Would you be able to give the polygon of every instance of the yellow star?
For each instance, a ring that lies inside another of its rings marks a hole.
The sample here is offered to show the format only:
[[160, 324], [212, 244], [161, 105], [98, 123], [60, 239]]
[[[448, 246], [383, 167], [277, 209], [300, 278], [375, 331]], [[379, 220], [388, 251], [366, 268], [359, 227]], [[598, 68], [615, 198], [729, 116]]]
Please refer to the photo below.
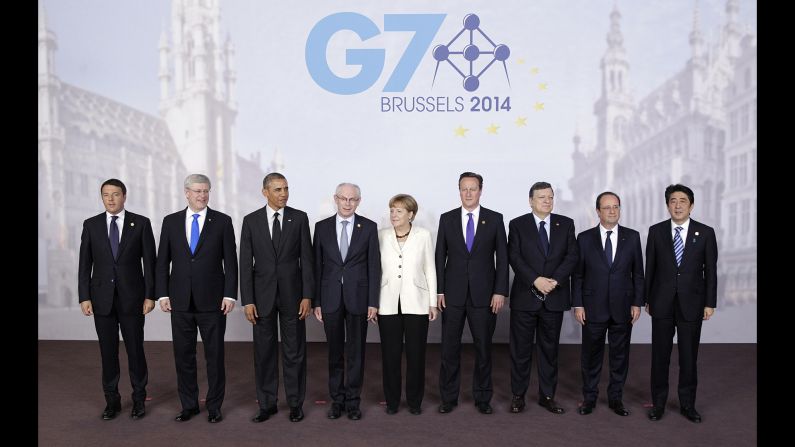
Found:
[[531, 70], [531, 74], [535, 75], [539, 73], [539, 68], [537, 67], [533, 67]]
[[497, 128], [498, 130], [500, 126], [498, 126], [493, 123], [488, 127], [486, 129], [489, 134], [497, 134]]
[[538, 111], [544, 110], [544, 103], [542, 102], [536, 102], [534, 108]]
[[465, 128], [461, 125], [459, 125], [459, 127], [453, 130], [456, 136], [465, 137], [465, 133], [470, 129]]
[[521, 58], [517, 60], [517, 64], [521, 64], [520, 65], [525, 63], [525, 59]]
[[518, 117], [515, 123], [518, 126], [526, 126], [527, 117]]
[[539, 83], [538, 88], [540, 90], [547, 90], [547, 83]]

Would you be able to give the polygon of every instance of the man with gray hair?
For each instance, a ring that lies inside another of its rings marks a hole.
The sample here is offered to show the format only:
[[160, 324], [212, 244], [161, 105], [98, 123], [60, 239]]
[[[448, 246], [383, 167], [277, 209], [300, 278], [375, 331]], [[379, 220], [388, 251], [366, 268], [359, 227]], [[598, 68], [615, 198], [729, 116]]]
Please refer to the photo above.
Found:
[[313, 300], [314, 314], [324, 325], [329, 351], [329, 387], [332, 403], [327, 415], [329, 419], [338, 419], [344, 409], [351, 420], [361, 420], [360, 397], [363, 380], [365, 347], [368, 321], [376, 322], [380, 295], [381, 265], [377, 226], [375, 222], [354, 213], [361, 200], [360, 188], [356, 184], [340, 183], [333, 197], [337, 207], [335, 215], [316, 223], [314, 233], [315, 273], [316, 293]]
[[209, 208], [210, 179], [203, 174], [191, 174], [185, 179], [184, 190], [188, 205], [185, 209], [166, 216], [162, 223], [156, 270], [156, 293], [162, 311], [171, 313], [172, 339], [178, 384], [178, 394], [183, 409], [174, 420], [182, 422], [199, 413], [196, 355], [197, 331], [201, 333], [206, 361], [208, 385], [206, 404], [209, 422], [216, 423], [222, 420], [221, 407], [225, 392], [224, 343], [226, 316], [235, 306], [238, 284], [238, 269], [234, 231], [230, 216]]

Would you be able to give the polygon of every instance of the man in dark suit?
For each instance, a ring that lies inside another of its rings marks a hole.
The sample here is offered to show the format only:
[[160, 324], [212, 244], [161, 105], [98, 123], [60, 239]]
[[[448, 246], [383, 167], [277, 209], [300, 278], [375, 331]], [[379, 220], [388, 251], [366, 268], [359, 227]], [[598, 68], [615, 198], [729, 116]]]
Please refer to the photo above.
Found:
[[478, 411], [483, 414], [493, 413], [490, 403], [493, 393], [491, 374], [491, 343], [496, 323], [496, 315], [502, 307], [508, 290], [508, 262], [506, 237], [502, 214], [480, 206], [483, 181], [482, 175], [471, 172], [465, 172], [460, 175], [458, 183], [462, 206], [440, 215], [435, 258], [437, 273], [438, 306], [442, 311], [442, 332], [440, 386], [441, 403], [438, 409], [439, 413], [449, 413], [457, 406], [460, 389], [460, 368], [461, 338], [465, 321], [468, 321], [476, 352], [475, 366], [473, 373], [473, 397]]
[[679, 380], [678, 391], [681, 413], [692, 422], [701, 423], [701, 417], [694, 407], [697, 383], [697, 357], [703, 319], [708, 321], [713, 314], [717, 303], [717, 263], [718, 251], [714, 229], [690, 218], [694, 202], [694, 192], [687, 186], [677, 184], [668, 186], [665, 191], [665, 198], [671, 219], [650, 226], [646, 246], [646, 280], [645, 284], [646, 310], [652, 317], [652, 357], [651, 384], [653, 407], [648, 414], [649, 419], [656, 421], [663, 416], [668, 393], [668, 374], [674, 334], [677, 333], [679, 360]]
[[273, 172], [264, 177], [262, 192], [267, 201], [266, 206], [245, 216], [242, 225], [240, 256], [240, 290], [246, 318], [253, 326], [256, 391], [260, 409], [251, 421], [262, 422], [277, 412], [278, 384], [278, 328], [281, 327], [282, 359], [285, 392], [290, 410], [289, 420], [297, 422], [305, 417], [302, 408], [306, 386], [306, 337], [305, 320], [311, 311], [311, 298], [314, 294], [313, 255], [307, 213], [286, 206], [289, 196], [288, 182], [282, 174]]
[[581, 368], [583, 383], [583, 403], [578, 410], [580, 415], [592, 414], [598, 394], [598, 385], [602, 367], [606, 333], [609, 341], [609, 366], [608, 405], [617, 415], [628, 416], [629, 412], [623, 405], [623, 388], [627, 377], [632, 327], [639, 317], [644, 293], [643, 261], [639, 232], [617, 224], [620, 217], [620, 199], [617, 194], [608, 191], [599, 194], [596, 200], [596, 210], [600, 224], [579, 234], [577, 240], [579, 252], [579, 260], [573, 276], [572, 295], [575, 317], [582, 326]]
[[338, 419], [344, 409], [351, 420], [361, 420], [360, 397], [363, 380], [364, 360], [368, 321], [376, 322], [380, 293], [381, 265], [377, 226], [375, 222], [354, 213], [361, 200], [360, 188], [356, 184], [342, 183], [337, 186], [334, 198], [337, 208], [335, 215], [316, 223], [314, 232], [315, 272], [316, 293], [313, 304], [315, 317], [323, 323], [329, 350], [329, 388], [332, 404], [327, 415], [329, 419]]
[[226, 316], [234, 308], [237, 292], [238, 270], [234, 232], [231, 217], [207, 207], [211, 185], [210, 179], [201, 174], [191, 174], [185, 179], [184, 190], [189, 207], [165, 217], [162, 225], [157, 259], [156, 288], [161, 310], [171, 313], [172, 340], [178, 383], [178, 393], [183, 410], [174, 419], [183, 423], [199, 412], [196, 354], [197, 330], [201, 333], [207, 368], [208, 389], [205, 404], [208, 411], [208, 421], [214, 423], [222, 421], [221, 407], [225, 392], [224, 343]]
[[101, 196], [105, 212], [84, 221], [79, 256], [78, 282], [79, 300], [82, 312], [87, 316], [93, 315], [101, 352], [102, 366], [102, 384], [107, 406], [102, 414], [102, 419], [111, 420], [122, 410], [118, 385], [120, 375], [119, 356], [119, 329], [122, 333], [128, 357], [129, 373], [132, 386], [133, 407], [131, 413], [132, 419], [141, 419], [145, 414], [146, 385], [148, 380], [147, 365], [143, 348], [145, 315], [154, 308], [154, 293], [155, 245], [150, 219], [125, 210], [126, 187], [119, 179], [108, 179], [101, 186]]
[[564, 311], [570, 309], [570, 276], [576, 267], [578, 256], [573, 219], [552, 213], [554, 202], [554, 191], [548, 182], [537, 182], [530, 188], [529, 201], [532, 212], [513, 219], [510, 223], [508, 248], [510, 263], [515, 274], [510, 297], [511, 316], [510, 321], [511, 386], [512, 392], [511, 412], [520, 413], [525, 407], [525, 395], [529, 385], [534, 338], [538, 345], [539, 404], [554, 414], [561, 414], [566, 411], [554, 401], [557, 382], [559, 341]]

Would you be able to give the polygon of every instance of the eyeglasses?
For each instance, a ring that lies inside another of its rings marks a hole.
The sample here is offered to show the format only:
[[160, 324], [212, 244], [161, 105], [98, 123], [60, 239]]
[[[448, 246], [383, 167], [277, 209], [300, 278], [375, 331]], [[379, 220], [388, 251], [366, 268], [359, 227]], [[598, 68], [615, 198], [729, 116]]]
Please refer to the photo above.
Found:
[[605, 211], [613, 210], [615, 211], [620, 210], [620, 205], [612, 205], [614, 206], [610, 206], [600, 207], [600, 210]]
[[353, 204], [358, 203], [361, 199], [360, 197], [350, 198], [343, 197], [341, 196], [335, 195], [335, 198], [339, 201], [343, 203], [349, 204]]
[[199, 194], [209, 194], [210, 190], [208, 189], [198, 189], [196, 190], [188, 188], [188, 190], [198, 195]]

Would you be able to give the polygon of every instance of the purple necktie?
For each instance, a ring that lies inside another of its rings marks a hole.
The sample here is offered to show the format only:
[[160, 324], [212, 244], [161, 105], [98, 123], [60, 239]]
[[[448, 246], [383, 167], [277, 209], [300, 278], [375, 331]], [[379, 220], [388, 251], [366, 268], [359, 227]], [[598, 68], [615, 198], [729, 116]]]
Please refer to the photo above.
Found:
[[474, 230], [473, 213], [468, 213], [468, 220], [466, 228], [466, 242], [467, 250], [471, 253], [472, 249], [474, 238]]

